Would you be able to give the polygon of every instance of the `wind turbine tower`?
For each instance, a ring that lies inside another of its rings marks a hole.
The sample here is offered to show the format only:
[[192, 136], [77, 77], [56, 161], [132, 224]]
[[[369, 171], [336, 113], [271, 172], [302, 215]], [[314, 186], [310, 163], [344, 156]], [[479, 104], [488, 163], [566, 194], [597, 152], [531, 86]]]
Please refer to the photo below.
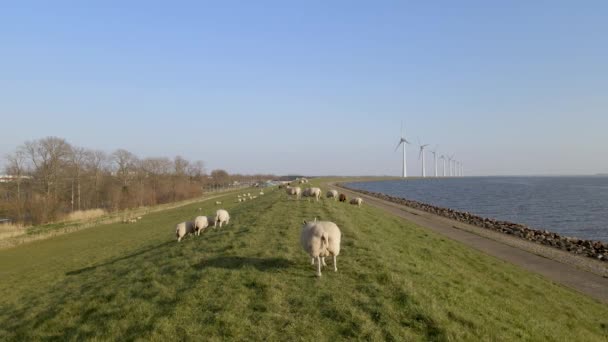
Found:
[[403, 160], [402, 173], [402, 177], [405, 178], [407, 177], [406, 154], [406, 145], [411, 143], [405, 138], [405, 136], [403, 126], [403, 122], [401, 125], [401, 134], [400, 139], [397, 146], [396, 145], [395, 151], [397, 151], [399, 147], [399, 146], [404, 145], [402, 146], [403, 150]]
[[449, 176], [452, 177], [453, 175], [453, 167], [454, 155], [448, 157]]
[[423, 178], [426, 177], [425, 172], [425, 163], [424, 148], [430, 144], [427, 144], [421, 145], [419, 141], [420, 151], [419, 156], [419, 160], [421, 157], [422, 163], [422, 176]]
[[431, 151], [429, 151], [433, 154], [434, 158], [434, 163], [435, 173], [434, 175], [436, 179], [438, 177], [438, 173], [437, 156], [437, 147], [435, 147], [435, 149]]
[[446, 157], [445, 155], [441, 155], [440, 158], [441, 159], [443, 160], [443, 169], [442, 167], [443, 177], [447, 176], [446, 175]]

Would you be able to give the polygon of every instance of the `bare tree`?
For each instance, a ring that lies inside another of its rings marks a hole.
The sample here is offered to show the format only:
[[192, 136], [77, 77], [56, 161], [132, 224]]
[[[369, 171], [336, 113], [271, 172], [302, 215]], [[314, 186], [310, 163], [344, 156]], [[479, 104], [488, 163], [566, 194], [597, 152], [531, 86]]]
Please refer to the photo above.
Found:
[[73, 170], [72, 193], [71, 206], [72, 211], [74, 211], [74, 190], [73, 188], [74, 180], [76, 181], [77, 191], [77, 209], [81, 211], [81, 177], [83, 170], [86, 166], [88, 154], [87, 150], [83, 148], [79, 147], [75, 147], [71, 149], [70, 160]]
[[45, 222], [56, 217], [61, 206], [61, 202], [58, 196], [61, 183], [61, 173], [65, 172], [69, 161], [68, 159], [71, 152], [71, 146], [64, 139], [56, 137], [48, 137], [37, 140], [26, 142], [20, 149], [23, 151], [33, 166], [33, 170], [32, 174], [34, 183], [42, 186], [43, 193], [45, 194], [42, 203], [34, 204], [35, 214], [34, 220], [38, 222]]
[[15, 153], [7, 155], [6, 157], [8, 164], [6, 167], [6, 173], [9, 175], [14, 177], [16, 186], [16, 202], [17, 220], [22, 220], [23, 214], [23, 204], [21, 192], [21, 184], [25, 175], [26, 171], [26, 157], [24, 151], [18, 149]]
[[119, 179], [123, 187], [127, 187], [129, 179], [131, 179], [134, 174], [135, 169], [137, 161], [137, 157], [130, 152], [123, 149], [117, 149], [112, 155], [113, 160], [115, 164], [116, 175]]

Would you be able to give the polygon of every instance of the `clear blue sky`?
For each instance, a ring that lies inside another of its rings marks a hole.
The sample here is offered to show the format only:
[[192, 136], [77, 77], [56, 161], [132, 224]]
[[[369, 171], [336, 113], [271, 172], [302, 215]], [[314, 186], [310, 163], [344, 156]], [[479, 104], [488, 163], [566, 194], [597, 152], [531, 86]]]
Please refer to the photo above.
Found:
[[[109, 151], [122, 147], [140, 156], [182, 156], [205, 161], [209, 169], [224, 168], [231, 172], [256, 173], [357, 174], [399, 175], [401, 155], [394, 152], [401, 120], [405, 121], [410, 138], [432, 144], [464, 161], [467, 174], [582, 174], [608, 172], [608, 1], [450, 1], [440, 2], [380, 1], [215, 1], [170, 2], [142, 1], [16, 1], [0, 5], [0, 156], [6, 154], [25, 141], [51, 135], [63, 137], [73, 144]], [[421, 173], [416, 146], [409, 149], [410, 175]]]

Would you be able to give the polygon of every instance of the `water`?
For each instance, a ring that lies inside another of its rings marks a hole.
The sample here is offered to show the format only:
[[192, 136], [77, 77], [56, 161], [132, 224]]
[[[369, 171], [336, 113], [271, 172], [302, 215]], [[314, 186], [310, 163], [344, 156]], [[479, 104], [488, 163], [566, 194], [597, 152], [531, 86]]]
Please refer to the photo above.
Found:
[[524, 224], [532, 228], [552, 231], [562, 235], [608, 242], [608, 177], [598, 176], [579, 176], [575, 177], [475, 177], [439, 179], [399, 180], [353, 183], [347, 185], [352, 188], [384, 193], [388, 195], [410, 199], [452, 209], [471, 212], [480, 216]]

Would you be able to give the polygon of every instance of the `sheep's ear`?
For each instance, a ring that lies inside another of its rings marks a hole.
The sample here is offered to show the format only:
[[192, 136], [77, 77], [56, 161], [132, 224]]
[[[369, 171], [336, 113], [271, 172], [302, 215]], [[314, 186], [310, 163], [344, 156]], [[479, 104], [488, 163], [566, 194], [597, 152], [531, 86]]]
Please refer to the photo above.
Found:
[[307, 221], [305, 220], [303, 220], [303, 224], [307, 224]]

